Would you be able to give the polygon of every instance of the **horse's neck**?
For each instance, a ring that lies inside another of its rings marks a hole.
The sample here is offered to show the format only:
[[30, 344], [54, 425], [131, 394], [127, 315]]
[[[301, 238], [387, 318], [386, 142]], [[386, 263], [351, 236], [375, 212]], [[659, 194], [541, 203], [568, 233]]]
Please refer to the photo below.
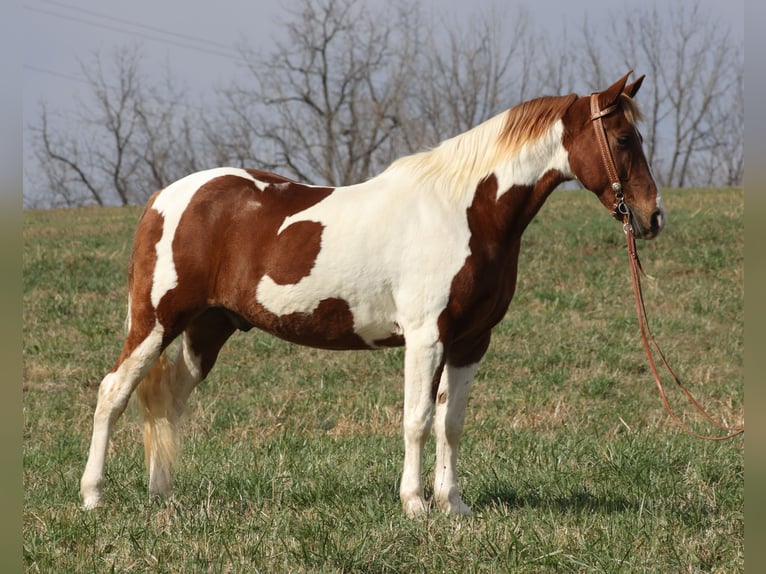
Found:
[[559, 170], [550, 170], [531, 184], [503, 184], [501, 179], [492, 174], [483, 180], [478, 186], [468, 210], [469, 225], [473, 232], [483, 235], [485, 241], [498, 247], [510, 245], [518, 240], [544, 203], [557, 186], [567, 179]]
[[486, 204], [485, 209], [492, 215], [491, 219], [497, 233], [505, 237], [520, 236], [556, 187], [562, 183], [573, 178], [569, 164], [568, 155], [562, 143], [562, 123], [557, 121], [542, 137], [526, 143], [507, 156], [499, 155], [493, 170], [475, 185], [471, 205], [484, 203], [491, 199], [491, 204]]
[[563, 179], [559, 180], [553, 187], [562, 181], [573, 177], [569, 163], [568, 154], [562, 143], [563, 129], [562, 121], [557, 121], [540, 137], [525, 143], [511, 153], [504, 155], [500, 154], [493, 171], [498, 179], [498, 183], [501, 194], [511, 189], [521, 186], [537, 187], [550, 193], [553, 188], [548, 188], [552, 181], [548, 175], [552, 172], [557, 172]]
[[434, 201], [463, 214], [478, 205], [486, 212], [485, 220], [495, 228], [497, 233], [508, 234], [523, 231], [555, 187], [572, 176], [567, 153], [562, 143], [563, 123], [558, 119], [539, 137], [510, 147], [499, 144], [503, 116], [498, 116], [467, 132], [444, 142], [432, 150], [400, 158], [380, 175], [354, 188], [377, 189], [383, 191], [389, 199], [397, 196], [404, 206], [413, 201]]

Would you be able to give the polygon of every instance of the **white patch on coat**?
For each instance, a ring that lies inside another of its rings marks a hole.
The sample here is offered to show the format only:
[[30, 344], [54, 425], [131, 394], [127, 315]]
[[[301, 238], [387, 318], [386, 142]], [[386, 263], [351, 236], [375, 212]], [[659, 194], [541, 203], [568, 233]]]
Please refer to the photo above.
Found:
[[515, 155], [499, 165], [495, 171], [498, 182], [498, 199], [514, 185], [534, 185], [542, 175], [553, 170], [559, 171], [567, 178], [574, 178], [569, 162], [568, 153], [562, 141], [564, 127], [562, 120], [556, 120], [543, 136], [538, 139], [523, 144]]
[[[339, 298], [347, 302], [353, 315], [355, 332], [369, 345], [403, 330], [404, 334], [436, 321], [448, 302], [452, 281], [470, 254], [467, 212], [480, 180], [493, 171], [478, 173], [470, 183], [471, 193], [453, 193], [442, 188], [444, 175], [416, 178], [412, 168], [427, 162], [427, 157], [420, 157], [417, 163], [399, 162], [377, 177], [362, 184], [340, 188], [318, 203], [285, 219], [279, 231], [298, 221], [313, 221], [323, 225], [320, 250], [310, 273], [295, 284], [279, 285], [266, 273], [256, 287], [256, 297], [265, 308], [279, 316], [297, 312], [311, 314], [323, 299]], [[501, 188], [498, 195], [515, 184], [532, 184], [550, 169], [561, 169], [566, 175], [569, 171], [568, 158], [561, 142], [562, 125], [559, 120], [541, 139], [521, 147], [518, 157], [509, 158], [495, 168]], [[428, 170], [413, 170], [422, 174]]]
[[432, 320], [446, 306], [451, 281], [469, 254], [468, 245], [469, 234], [465, 209], [441, 209], [431, 194], [413, 192], [388, 176], [380, 176], [364, 184], [337, 189], [322, 201], [286, 219], [279, 232], [297, 221], [313, 221], [323, 225], [320, 250], [310, 274], [295, 284], [279, 285], [266, 274], [256, 287], [257, 300], [276, 316], [297, 312], [310, 314], [325, 298], [340, 298], [348, 303], [354, 318], [354, 330], [368, 345]]

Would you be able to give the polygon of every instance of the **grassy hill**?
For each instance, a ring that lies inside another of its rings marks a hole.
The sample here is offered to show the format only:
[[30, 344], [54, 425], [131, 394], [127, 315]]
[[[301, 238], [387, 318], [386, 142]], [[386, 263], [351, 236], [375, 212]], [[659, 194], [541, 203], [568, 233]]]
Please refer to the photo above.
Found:
[[[435, 513], [414, 522], [403, 517], [397, 496], [401, 465], [402, 351], [327, 352], [293, 346], [259, 332], [239, 333], [229, 341], [211, 375], [192, 395], [183, 426], [184, 440], [173, 499], [162, 501], [148, 498], [138, 412], [131, 406], [117, 425], [106, 470], [105, 508], [86, 513], [79, 509], [78, 486], [86, 456], [98, 384], [119, 353], [125, 312], [125, 272], [140, 208], [108, 208], [24, 213], [24, 563], [29, 572], [192, 572], [363, 571], [666, 572], [741, 572], [744, 562], [744, 440], [708, 444], [681, 433], [664, 413], [643, 353], [634, 310], [622, 231], [587, 191], [555, 192], [528, 230], [522, 248], [517, 295], [481, 367], [469, 404], [459, 470], [464, 497], [476, 516], [456, 521]], [[744, 195], [741, 189], [666, 191], [669, 225], [657, 240], [638, 244], [644, 267], [655, 279], [644, 284], [652, 328], [674, 369], [716, 417], [742, 424], [744, 392]], [[711, 433], [668, 382], [669, 397], [695, 429]], [[433, 479], [433, 444], [425, 460], [428, 484]]]

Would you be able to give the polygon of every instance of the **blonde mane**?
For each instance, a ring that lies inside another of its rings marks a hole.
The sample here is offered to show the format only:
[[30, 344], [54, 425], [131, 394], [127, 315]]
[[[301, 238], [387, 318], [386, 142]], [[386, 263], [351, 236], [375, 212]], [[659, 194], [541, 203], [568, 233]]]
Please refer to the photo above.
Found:
[[560, 119], [572, 103], [578, 98], [576, 94], [565, 96], [549, 96], [534, 99], [516, 106], [455, 137], [444, 141], [433, 149], [401, 158], [392, 163], [384, 173], [401, 170], [407, 170], [423, 181], [428, 181], [433, 187], [459, 195], [471, 191], [480, 180], [489, 174], [503, 161], [517, 153], [524, 144], [542, 137], [556, 121]]
[[525, 143], [539, 138], [547, 131], [554, 122], [560, 119], [573, 102], [577, 99], [577, 95], [573, 94], [566, 96], [537, 98], [521, 104], [509, 110], [505, 114], [506, 120], [500, 138], [500, 143], [504, 148], [505, 153], [512, 153], [516, 151]]

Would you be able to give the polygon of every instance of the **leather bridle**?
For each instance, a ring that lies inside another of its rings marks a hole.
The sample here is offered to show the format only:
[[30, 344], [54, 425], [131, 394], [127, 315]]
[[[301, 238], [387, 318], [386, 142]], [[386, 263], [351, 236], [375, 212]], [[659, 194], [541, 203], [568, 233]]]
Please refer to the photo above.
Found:
[[[619, 107], [616, 103], [602, 110], [599, 108], [598, 94], [593, 93], [590, 100], [591, 119], [593, 122], [596, 138], [604, 165], [615, 197], [614, 214], [622, 219], [624, 231], [626, 235], [631, 275], [641, 335], [652, 373], [664, 406], [671, 419], [687, 433], [698, 438], [717, 441], [729, 439], [744, 433], [744, 426], [733, 427], [722, 424], [711, 417], [683, 384], [669, 365], [662, 351], [650, 330], [640, 280], [641, 275], [646, 276], [639, 259], [630, 219], [630, 210], [625, 201], [623, 189], [610, 148], [607, 141], [606, 130], [601, 119], [614, 112]], [[661, 381], [652, 351], [653, 345], [664, 367], [695, 408], [704, 418], [727, 434], [720, 436], [710, 436], [698, 434], [683, 423], [671, 408]]]
[[628, 206], [625, 202], [623, 188], [616, 167], [612, 153], [607, 141], [606, 130], [603, 124], [602, 118], [614, 112], [618, 107], [617, 103], [613, 104], [602, 110], [599, 108], [598, 93], [593, 93], [590, 97], [590, 101], [591, 119], [593, 123], [596, 139], [601, 155], [602, 161], [606, 170], [615, 198], [614, 213], [622, 219], [624, 223], [628, 223], [630, 212]]

